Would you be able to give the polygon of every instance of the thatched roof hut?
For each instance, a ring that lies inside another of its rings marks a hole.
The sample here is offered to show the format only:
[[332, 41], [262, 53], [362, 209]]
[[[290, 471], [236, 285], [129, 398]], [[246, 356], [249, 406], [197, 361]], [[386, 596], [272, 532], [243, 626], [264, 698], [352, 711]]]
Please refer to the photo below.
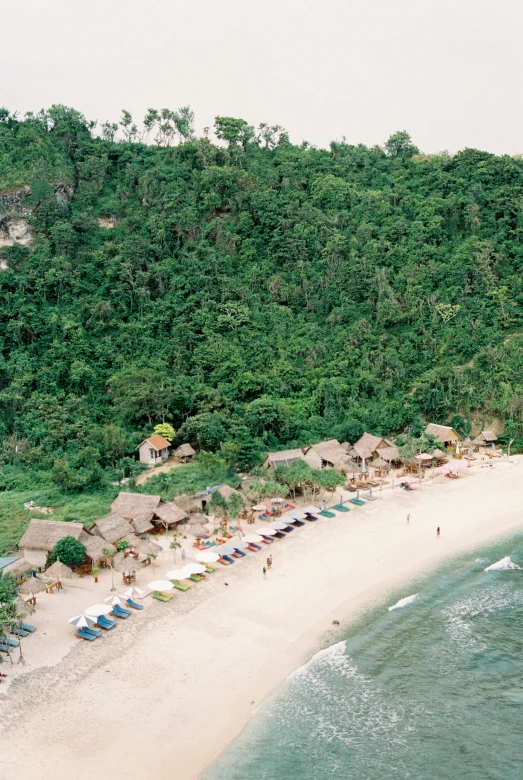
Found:
[[105, 539], [97, 535], [91, 535], [84, 531], [78, 540], [86, 547], [86, 556], [96, 563], [108, 557], [107, 554], [102, 551], [105, 549], [109, 549], [111, 553], [116, 553], [116, 547]]
[[44, 573], [45, 577], [49, 579], [60, 580], [67, 577], [71, 577], [73, 573], [72, 569], [64, 564], [60, 561], [57, 561], [49, 567]]
[[373, 468], [382, 469], [386, 469], [390, 468], [390, 463], [380, 457], [378, 457], [369, 464]]
[[111, 505], [111, 511], [130, 521], [149, 512], [155, 512], [161, 501], [160, 496], [137, 493], [125, 492], [121, 492]]
[[455, 444], [461, 442], [461, 438], [457, 432], [452, 427], [435, 424], [428, 424], [425, 430], [426, 434], [434, 437], [438, 443], [445, 445], [445, 446]]
[[187, 519], [188, 519], [188, 514], [175, 503], [171, 502], [172, 503], [161, 503], [154, 511], [155, 518], [166, 528], [179, 523]]
[[379, 450], [383, 450], [386, 454], [388, 449], [393, 447], [397, 449], [392, 441], [365, 432], [353, 446], [348, 453], [355, 459], [368, 460], [375, 456], [383, 457], [384, 461], [389, 459]]
[[226, 501], [229, 501], [232, 495], [236, 494], [241, 496], [241, 493], [237, 490], [233, 488], [226, 484], [224, 484], [218, 488], [215, 492], [219, 493]]
[[186, 443], [187, 444], [183, 444], [177, 448], [174, 454], [177, 459], [181, 462], [187, 462], [191, 460], [194, 456], [196, 452], [190, 444]]
[[116, 512], [111, 513], [99, 519], [92, 528], [92, 532], [103, 538], [106, 541], [112, 544], [122, 539], [125, 535], [129, 533], [129, 524], [121, 515]]
[[297, 460], [306, 460], [302, 449], [297, 449], [292, 449], [269, 453], [264, 461], [262, 465], [271, 469], [277, 468], [279, 466], [288, 466]]
[[201, 509], [201, 501], [194, 497], [190, 497], [188, 494], [183, 494], [172, 499], [174, 503], [186, 513], [195, 512], [199, 512]]
[[48, 555], [62, 538], [69, 536], [78, 539], [83, 529], [83, 525], [79, 523], [48, 520], [31, 519], [29, 525], [18, 544], [26, 560], [36, 568], [44, 568], [47, 562]]
[[45, 591], [47, 589], [47, 585], [39, 579], [31, 576], [20, 585], [19, 590], [20, 593], [33, 595], [37, 593]]
[[209, 517], [202, 513], [195, 513], [189, 517], [188, 524], [189, 525], [201, 524], [204, 525], [209, 522]]
[[131, 524], [135, 531], [138, 535], [146, 533], [153, 530], [154, 526], [152, 522], [153, 512], [148, 512], [132, 520]]
[[188, 533], [196, 537], [200, 537], [207, 534], [209, 530], [199, 523], [189, 526]]
[[136, 560], [129, 556], [125, 558], [123, 558], [115, 563], [114, 568], [116, 571], [126, 573], [133, 572], [137, 572], [138, 566]]
[[306, 462], [313, 468], [322, 468], [326, 466], [337, 468], [346, 464], [349, 459], [348, 453], [336, 439], [332, 439], [312, 445], [304, 449], [304, 454]]
[[17, 558], [14, 562], [9, 564], [2, 569], [2, 574], [9, 574], [16, 579], [18, 579], [28, 572], [33, 571], [35, 567], [26, 560], [25, 557], [22, 556]]

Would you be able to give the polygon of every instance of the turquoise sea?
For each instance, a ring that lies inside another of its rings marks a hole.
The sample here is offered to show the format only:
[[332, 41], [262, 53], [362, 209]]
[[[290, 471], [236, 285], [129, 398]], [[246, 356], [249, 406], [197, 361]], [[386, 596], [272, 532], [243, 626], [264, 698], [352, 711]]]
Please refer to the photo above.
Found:
[[309, 663], [292, 674], [279, 691], [260, 708], [234, 742], [203, 776], [205, 780], [384, 780], [400, 778], [423, 780], [523, 780], [523, 537], [518, 537], [456, 560], [423, 581], [413, 582], [369, 614], [340, 641], [316, 654]]

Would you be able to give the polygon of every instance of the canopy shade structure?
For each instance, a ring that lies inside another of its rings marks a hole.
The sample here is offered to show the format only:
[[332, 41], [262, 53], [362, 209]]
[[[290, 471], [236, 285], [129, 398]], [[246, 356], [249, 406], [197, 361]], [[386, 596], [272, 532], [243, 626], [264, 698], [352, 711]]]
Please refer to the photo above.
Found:
[[248, 543], [258, 543], [263, 541], [263, 537], [258, 534], [251, 534], [244, 537], [244, 541]]
[[48, 578], [57, 580], [66, 577], [71, 577], [73, 573], [72, 569], [67, 566], [60, 561], [57, 561], [53, 564], [45, 571], [44, 576]]
[[[182, 568], [176, 569], [171, 570], [166, 573], [166, 577], [167, 577], [171, 580], [187, 579], [191, 574], [183, 567]], [[155, 590], [165, 590], [165, 588], [156, 587]], [[172, 583], [169, 584], [172, 586]], [[148, 585], [151, 587], [151, 584]]]
[[[309, 505], [302, 510], [303, 513], [308, 514], [315, 514], [319, 512], [320, 512], [320, 508], [314, 505]], [[294, 515], [295, 515], [295, 512], [290, 513]], [[303, 519], [301, 517], [297, 519]]]
[[29, 594], [33, 595], [37, 593], [45, 591], [47, 588], [46, 584], [37, 578], [35, 577], [30, 577], [22, 583], [19, 588], [19, 592], [23, 594]]
[[109, 614], [112, 610], [112, 606], [105, 604], [96, 604], [92, 606], [85, 609], [84, 611], [86, 615], [97, 618], [98, 617]]
[[153, 591], [168, 591], [174, 588], [172, 583], [168, 580], [156, 580], [148, 583], [148, 587]]
[[288, 523], [285, 522], [281, 520], [275, 520], [271, 521], [271, 527], [275, 529], [280, 531], [285, 529], [288, 528]]
[[191, 563], [186, 564], [181, 568], [189, 574], [200, 574], [205, 572], [206, 568], [203, 564], [199, 563]]
[[276, 534], [276, 530], [275, 529], [270, 527], [265, 527], [267, 528], [257, 528], [255, 531], [261, 535], [272, 536]]
[[120, 606], [124, 604], [125, 602], [125, 598], [121, 596], [115, 594], [115, 595], [109, 597], [105, 599], [105, 603], [110, 605], [113, 606]]
[[252, 509], [255, 511], [263, 511], [267, 510], [267, 506], [263, 504], [257, 504], [252, 507]]
[[231, 541], [230, 540], [229, 544], [232, 544], [233, 547], [240, 550], [244, 549], [248, 547], [248, 543], [243, 539], [235, 539]]
[[92, 626], [97, 621], [86, 614], [82, 614], [72, 618], [67, 622], [77, 628], [84, 628]]
[[285, 503], [285, 499], [284, 499], [280, 497], [274, 497], [276, 498], [271, 498], [271, 503], [280, 504]]
[[218, 554], [210, 551], [202, 551], [195, 556], [196, 560], [206, 563], [214, 563], [218, 561], [220, 557]]
[[129, 556], [126, 558], [124, 558], [120, 561], [116, 563], [114, 567], [116, 571], [126, 573], [136, 572], [138, 567], [136, 560]]
[[144, 597], [145, 593], [141, 588], [132, 586], [123, 591], [123, 595], [128, 599], [132, 599]]

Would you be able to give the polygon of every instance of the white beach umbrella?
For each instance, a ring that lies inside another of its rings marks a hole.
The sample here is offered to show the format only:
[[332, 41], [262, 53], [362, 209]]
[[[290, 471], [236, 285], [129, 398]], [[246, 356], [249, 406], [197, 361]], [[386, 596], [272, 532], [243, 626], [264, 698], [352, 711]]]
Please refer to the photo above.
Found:
[[286, 516], [290, 518], [301, 520], [306, 519], [306, 515], [304, 512], [296, 510], [291, 511], [293, 512], [286, 513], [288, 514], [281, 519], [284, 519], [284, 521]]
[[263, 504], [257, 504], [252, 507], [253, 510], [258, 511], [263, 511], [267, 509], [267, 506]]
[[319, 512], [320, 512], [320, 508], [314, 505], [310, 505], [301, 510], [305, 513], [309, 514], [315, 514]]
[[113, 606], [120, 606], [124, 604], [126, 600], [122, 597], [118, 595], [115, 594], [105, 599], [105, 603], [110, 605]]
[[199, 563], [193, 563], [191, 562], [186, 564], [182, 567], [187, 573], [192, 574], [200, 574], [205, 572], [206, 568], [205, 566]]
[[202, 551], [195, 556], [196, 560], [205, 563], [214, 563], [218, 561], [220, 556], [217, 553], [209, 551]]
[[105, 604], [96, 604], [92, 606], [85, 609], [85, 614], [91, 617], [95, 617], [96, 618], [105, 615], [109, 614], [112, 610], [112, 606]]
[[173, 584], [168, 580], [157, 580], [149, 583], [148, 582], [148, 586], [151, 591], [168, 591], [174, 588]]
[[85, 628], [94, 625], [96, 621], [92, 618], [84, 614], [82, 614], [75, 617], [71, 618], [68, 622], [77, 628]]
[[[170, 580], [175, 580], [184, 579], [189, 576], [188, 572], [183, 568], [175, 569], [171, 570], [166, 573], [166, 577]], [[160, 589], [159, 587], [154, 589]]]
[[124, 596], [129, 599], [141, 598], [146, 592], [139, 588], [138, 587], [132, 586], [123, 591]]
[[220, 548], [220, 553], [222, 556], [225, 555], [232, 555], [235, 551], [235, 546], [233, 543], [229, 542], [229, 543], [221, 545]]
[[263, 537], [257, 534], [251, 534], [244, 537], [244, 541], [248, 543], [258, 543], [263, 541]]
[[235, 539], [231, 544], [237, 549], [242, 550], [248, 547], [248, 543], [243, 539]]
[[284, 499], [280, 497], [274, 497], [276, 498], [271, 498], [271, 502], [276, 504], [280, 504], [285, 503], [285, 499]]
[[271, 527], [277, 530], [283, 530], [287, 528], [288, 528], [288, 523], [286, 523], [280, 520], [273, 520], [275, 521], [271, 521]]
[[255, 531], [261, 535], [272, 536], [276, 534], [277, 533], [275, 529], [270, 527], [265, 527], [267, 528], [257, 528]]

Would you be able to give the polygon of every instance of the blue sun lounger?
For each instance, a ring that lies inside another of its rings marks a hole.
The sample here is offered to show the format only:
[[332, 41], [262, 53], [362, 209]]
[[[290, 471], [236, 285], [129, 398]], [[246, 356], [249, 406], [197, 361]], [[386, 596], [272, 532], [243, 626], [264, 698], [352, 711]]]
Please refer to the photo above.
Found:
[[117, 605], [114, 605], [112, 610], [112, 614], [121, 619], [126, 619], [131, 615], [131, 611], [123, 608]]
[[227, 555], [222, 555], [221, 557], [226, 561], [231, 564], [235, 562], [235, 560], [231, 557]]
[[10, 628], [10, 633], [14, 635], [22, 637], [26, 637], [29, 636], [29, 632], [26, 631], [18, 627], [14, 626], [13, 626], [11, 627]]
[[10, 653], [12, 649], [12, 648], [7, 645], [3, 643], [0, 643], [0, 652], [6, 653]]
[[96, 635], [90, 634], [85, 631], [82, 629], [78, 629], [76, 632], [76, 636], [89, 641], [93, 641], [98, 638]]
[[246, 557], [246, 553], [243, 551], [237, 548], [234, 548], [236, 553], [238, 554], [242, 557]]
[[350, 510], [351, 509], [346, 506], [341, 504], [337, 504], [339, 505], [334, 505], [332, 508], [340, 512], [349, 512]]
[[18, 647], [20, 644], [19, 640], [12, 639], [10, 638], [4, 637], [2, 641], [11, 647]]
[[357, 506], [364, 506], [366, 502], [359, 498], [353, 498], [348, 500], [353, 504]]
[[317, 521], [318, 519], [318, 517], [309, 513], [306, 513], [308, 521]]
[[267, 543], [272, 544], [274, 541], [275, 540], [270, 537], [266, 536], [262, 534], [259, 534], [262, 536], [264, 543]]
[[97, 618], [96, 622], [102, 629], [108, 630], [114, 628], [117, 624], [116, 622], [109, 619], [106, 616], [102, 615]]
[[83, 627], [85, 628], [80, 629], [86, 633], [91, 634], [97, 637], [101, 636], [102, 632], [102, 631], [99, 630], [92, 627]]
[[334, 518], [335, 517], [335, 513], [327, 510], [323, 510], [318, 513], [322, 516], [330, 518]]
[[143, 610], [144, 606], [137, 603], [131, 599], [129, 597], [126, 602], [128, 606], [134, 609], [139, 610]]
[[19, 621], [19, 627], [23, 630], [28, 632], [31, 633], [35, 632], [37, 630], [36, 627], [26, 623], [22, 621]]

